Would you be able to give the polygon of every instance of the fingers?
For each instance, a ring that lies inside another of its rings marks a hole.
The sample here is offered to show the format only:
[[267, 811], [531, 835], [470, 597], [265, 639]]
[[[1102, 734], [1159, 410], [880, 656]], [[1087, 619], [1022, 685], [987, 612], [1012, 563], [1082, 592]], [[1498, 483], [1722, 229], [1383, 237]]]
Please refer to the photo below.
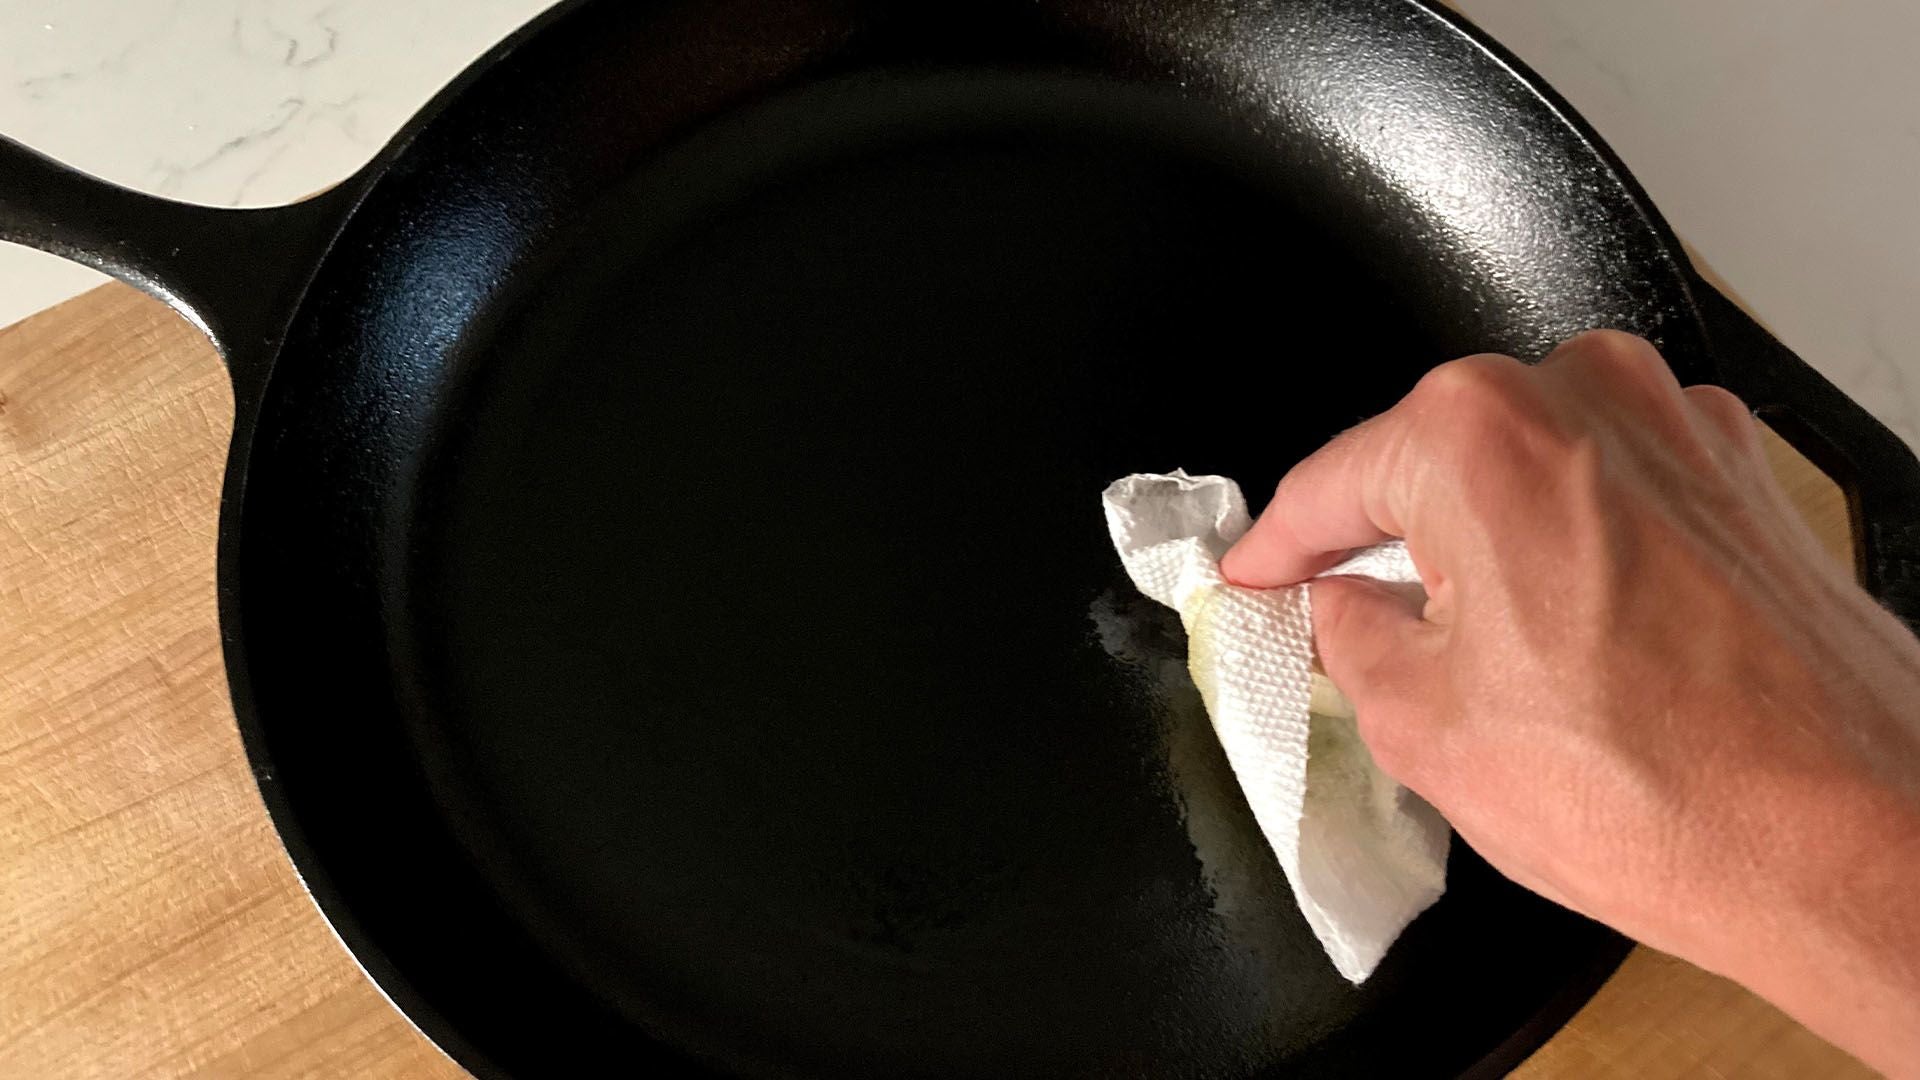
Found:
[[[1266, 589], [1303, 581], [1337, 563], [1349, 551], [1393, 537], [1406, 537], [1423, 498], [1446, 500], [1462, 481], [1460, 449], [1473, 441], [1475, 431], [1503, 422], [1512, 405], [1516, 381], [1526, 378], [1523, 364], [1507, 356], [1481, 355], [1456, 360], [1433, 369], [1394, 408], [1345, 432], [1295, 466], [1281, 482], [1271, 503], [1250, 531], [1222, 560], [1222, 571], [1233, 584]], [[1417, 473], [1433, 462], [1445, 463], [1433, 471], [1436, 485], [1423, 486]]]
[[1571, 339], [1535, 368], [1496, 354], [1467, 357], [1436, 367], [1394, 408], [1342, 434], [1290, 470], [1263, 515], [1222, 560], [1222, 573], [1235, 584], [1264, 589], [1303, 581], [1330, 567], [1351, 550], [1392, 537], [1408, 538], [1431, 581], [1443, 582], [1459, 541], [1458, 514], [1447, 516], [1465, 492], [1476, 493], [1484, 506], [1508, 497], [1529, 499], [1540, 478], [1567, 467], [1594, 432], [1627, 426], [1664, 440], [1674, 453], [1701, 461], [1724, 456], [1701, 442], [1703, 434], [1757, 448], [1750, 417], [1732, 394], [1705, 388], [1683, 392], [1665, 360], [1647, 340], [1616, 331], [1594, 331]]
[[1358, 577], [1335, 576], [1313, 580], [1310, 591], [1315, 647], [1328, 676], [1357, 706], [1383, 688], [1394, 685], [1398, 666], [1391, 660], [1408, 649], [1424, 625], [1418, 608], [1407, 597], [1378, 582]]
[[1686, 407], [1679, 382], [1665, 358], [1645, 339], [1619, 331], [1600, 330], [1583, 333], [1560, 345], [1535, 368], [1541, 380], [1558, 385], [1562, 394], [1591, 404], [1605, 402], [1607, 414], [1630, 423], [1660, 427], [1686, 420]]
[[1720, 387], [1707, 385], [1685, 387], [1683, 394], [1694, 416], [1706, 426], [1707, 430], [1719, 433], [1744, 450], [1758, 452], [1761, 448], [1756, 420], [1750, 408], [1738, 396]]
[[1665, 359], [1652, 344], [1643, 338], [1618, 330], [1593, 330], [1575, 336], [1556, 348], [1538, 366], [1541, 370], [1569, 372], [1596, 383], [1604, 383], [1615, 387], [1640, 386], [1650, 391], [1670, 394], [1679, 389], [1678, 381]]
[[1361, 732], [1381, 767], [1396, 776], [1416, 761], [1424, 702], [1436, 699], [1440, 629], [1422, 620], [1417, 603], [1389, 587], [1364, 578], [1330, 577], [1312, 581], [1310, 594], [1316, 650], [1329, 678], [1353, 704]]
[[1671, 414], [1678, 403], [1680, 414], [1707, 433], [1725, 438], [1741, 449], [1757, 449], [1759, 445], [1753, 412], [1739, 397], [1721, 387], [1706, 385], [1681, 387], [1670, 366], [1652, 344], [1637, 336], [1617, 331], [1601, 330], [1578, 335], [1555, 350], [1539, 366], [1543, 373], [1576, 381], [1588, 393], [1621, 399], [1634, 406], [1634, 416], [1645, 423], [1662, 413]]
[[1345, 552], [1399, 535], [1396, 521], [1377, 522], [1366, 497], [1366, 484], [1394, 435], [1396, 419], [1391, 411], [1351, 428], [1296, 465], [1283, 479], [1271, 503], [1249, 531], [1222, 559], [1221, 569], [1230, 582], [1247, 587], [1269, 588], [1303, 581], [1339, 562]]

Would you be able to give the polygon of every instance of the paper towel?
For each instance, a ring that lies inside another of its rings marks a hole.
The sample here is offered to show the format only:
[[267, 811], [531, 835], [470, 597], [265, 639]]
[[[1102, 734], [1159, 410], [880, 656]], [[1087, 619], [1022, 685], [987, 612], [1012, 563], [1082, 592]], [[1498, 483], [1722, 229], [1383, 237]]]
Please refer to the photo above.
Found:
[[[1350, 717], [1313, 713], [1314, 684], [1311, 608], [1306, 585], [1261, 591], [1229, 585], [1219, 573], [1218, 559], [1252, 526], [1241, 491], [1231, 479], [1173, 474], [1137, 474], [1112, 483], [1103, 497], [1110, 534], [1130, 578], [1144, 594], [1179, 611], [1189, 639], [1189, 669], [1252, 812], [1288, 879], [1302, 912], [1340, 974], [1356, 984], [1366, 979], [1407, 924], [1443, 893], [1450, 830], [1437, 811], [1376, 768]], [[1403, 544], [1395, 542], [1364, 550], [1328, 572], [1401, 583], [1419, 582]]]

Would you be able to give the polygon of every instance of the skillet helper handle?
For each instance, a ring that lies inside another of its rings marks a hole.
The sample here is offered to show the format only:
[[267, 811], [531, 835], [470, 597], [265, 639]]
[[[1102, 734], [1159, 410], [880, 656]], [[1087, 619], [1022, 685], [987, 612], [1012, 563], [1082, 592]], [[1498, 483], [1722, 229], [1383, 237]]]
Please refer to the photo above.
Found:
[[1784, 439], [1837, 483], [1847, 498], [1856, 545], [1856, 568], [1860, 582], [1910, 628], [1920, 633], [1920, 460], [1903, 440], [1786, 347], [1711, 283], [1695, 278], [1695, 302], [1705, 324], [1720, 384], [1737, 394]]
[[315, 264], [346, 214], [348, 197], [341, 188], [285, 207], [241, 210], [204, 207], [143, 194], [76, 171], [5, 137], [0, 137], [0, 240], [23, 244], [102, 270], [166, 302], [211, 337], [229, 366], [238, 393], [258, 387]]

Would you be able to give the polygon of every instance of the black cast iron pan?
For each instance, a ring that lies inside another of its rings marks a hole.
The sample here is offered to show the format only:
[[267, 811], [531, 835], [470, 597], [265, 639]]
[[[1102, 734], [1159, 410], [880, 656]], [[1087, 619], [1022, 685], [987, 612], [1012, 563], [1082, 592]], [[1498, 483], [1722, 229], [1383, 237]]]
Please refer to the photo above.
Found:
[[1617, 326], [1654, 338], [1686, 380], [1723, 383], [1763, 410], [1852, 494], [1867, 585], [1910, 622], [1920, 619], [1920, 468], [1901, 443], [1704, 285], [1620, 164], [1548, 90], [1469, 28], [1415, 0], [612, 1], [565, 4], [475, 65], [368, 167], [320, 198], [277, 210], [221, 211], [155, 200], [81, 176], [10, 143], [0, 144], [0, 234], [105, 268], [167, 298], [221, 346], [238, 392], [220, 552], [222, 616], [235, 707], [265, 802], [316, 900], [374, 979], [422, 1029], [468, 1068], [489, 1076], [696, 1072], [761, 1076], [1398, 1076], [1502, 1071], [1550, 1034], [1618, 962], [1623, 941], [1506, 883], [1461, 845], [1445, 900], [1417, 921], [1364, 988], [1346, 986], [1315, 946], [1210, 737], [1173, 620], [1134, 598], [1107, 544], [1094, 496], [1117, 474], [1178, 466], [1233, 475], [1256, 493], [1337, 429], [1390, 404], [1431, 364], [1480, 349], [1534, 357], [1586, 327]]

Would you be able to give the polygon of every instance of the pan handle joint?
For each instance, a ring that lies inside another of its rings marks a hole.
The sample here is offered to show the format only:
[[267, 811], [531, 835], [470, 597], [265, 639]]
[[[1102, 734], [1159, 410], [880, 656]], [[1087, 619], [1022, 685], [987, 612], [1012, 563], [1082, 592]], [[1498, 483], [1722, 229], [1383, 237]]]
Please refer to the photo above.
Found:
[[244, 210], [207, 207], [146, 195], [82, 173], [0, 136], [0, 239], [30, 246], [102, 270], [166, 302], [214, 340], [234, 379], [237, 402], [253, 401], [319, 259], [346, 216], [353, 194], [344, 186], [289, 206]]

